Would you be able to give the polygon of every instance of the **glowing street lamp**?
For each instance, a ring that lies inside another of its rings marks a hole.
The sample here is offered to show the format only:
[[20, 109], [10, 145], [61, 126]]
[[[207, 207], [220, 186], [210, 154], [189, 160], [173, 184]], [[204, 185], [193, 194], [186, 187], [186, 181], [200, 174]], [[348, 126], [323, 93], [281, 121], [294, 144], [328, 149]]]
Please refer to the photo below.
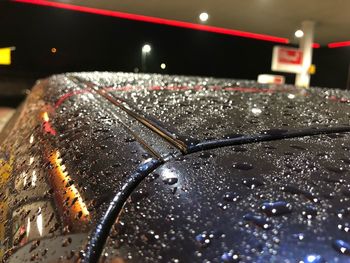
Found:
[[150, 45], [149, 44], [145, 44], [144, 46], [143, 44], [142, 51], [142, 58], [141, 56], [142, 62], [142, 71], [145, 72], [146, 72], [146, 62], [147, 56], [151, 51], [152, 49]]
[[149, 53], [151, 50], [151, 46], [149, 44], [145, 44], [142, 48], [142, 52], [145, 53]]

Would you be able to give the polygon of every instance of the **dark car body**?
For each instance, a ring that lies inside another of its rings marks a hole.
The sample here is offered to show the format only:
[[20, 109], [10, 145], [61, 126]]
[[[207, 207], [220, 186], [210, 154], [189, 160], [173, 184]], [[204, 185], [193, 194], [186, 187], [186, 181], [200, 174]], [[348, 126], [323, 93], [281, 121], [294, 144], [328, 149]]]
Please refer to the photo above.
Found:
[[32, 91], [2, 132], [1, 157], [0, 234], [2, 260], [8, 262], [55, 262], [59, 261], [102, 262], [350, 262], [350, 153], [349, 138], [350, 92], [315, 88], [303, 90], [290, 86], [276, 86], [260, 85], [254, 82], [223, 79], [119, 73], [68, 73], [38, 81]]

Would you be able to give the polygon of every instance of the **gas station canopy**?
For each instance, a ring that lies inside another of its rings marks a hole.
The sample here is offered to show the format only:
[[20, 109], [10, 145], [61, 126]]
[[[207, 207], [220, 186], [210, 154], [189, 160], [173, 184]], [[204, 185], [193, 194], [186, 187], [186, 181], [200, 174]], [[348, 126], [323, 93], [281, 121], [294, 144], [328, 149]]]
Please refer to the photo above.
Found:
[[50, 5], [50, 3], [59, 4], [66, 7], [75, 6], [74, 10], [83, 12], [90, 8], [90, 10], [107, 10], [107, 12], [99, 12], [108, 15], [108, 11], [112, 11], [157, 18], [180, 21], [179, 27], [182, 21], [195, 24], [204, 24], [199, 19], [199, 14], [205, 12], [209, 14], [209, 18], [205, 25], [224, 29], [237, 30], [283, 38], [292, 43], [299, 43], [294, 35], [295, 31], [301, 26], [302, 21], [309, 20], [315, 22], [315, 36], [314, 41], [322, 45], [326, 45], [336, 42], [341, 42], [350, 40], [350, 19], [348, 19], [350, 7], [350, 1], [346, 0], [282, 0], [248, 0], [244, 1], [238, 0], [181, 0], [173, 1], [155, 0], [139, 1], [131, 0], [127, 1], [123, 0], [47, 0], [13, 0], [16, 2], [24, 2], [36, 4]]

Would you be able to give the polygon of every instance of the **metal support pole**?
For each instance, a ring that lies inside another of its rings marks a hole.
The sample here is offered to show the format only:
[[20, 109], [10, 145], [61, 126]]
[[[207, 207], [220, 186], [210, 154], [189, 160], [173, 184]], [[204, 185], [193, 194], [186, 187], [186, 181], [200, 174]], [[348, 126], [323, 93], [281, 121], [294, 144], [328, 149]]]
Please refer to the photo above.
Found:
[[315, 23], [312, 21], [304, 21], [303, 20], [301, 29], [304, 33], [304, 35], [300, 40], [300, 48], [303, 52], [303, 54], [302, 71], [296, 75], [295, 84], [296, 86], [305, 87], [309, 87], [310, 81], [309, 69], [312, 63], [312, 57], [313, 47], [312, 47], [314, 39], [314, 27]]
[[142, 62], [142, 72], [143, 72], [145, 73], [147, 69], [146, 70], [146, 65], [147, 53], [143, 51], [142, 52], [141, 58]]

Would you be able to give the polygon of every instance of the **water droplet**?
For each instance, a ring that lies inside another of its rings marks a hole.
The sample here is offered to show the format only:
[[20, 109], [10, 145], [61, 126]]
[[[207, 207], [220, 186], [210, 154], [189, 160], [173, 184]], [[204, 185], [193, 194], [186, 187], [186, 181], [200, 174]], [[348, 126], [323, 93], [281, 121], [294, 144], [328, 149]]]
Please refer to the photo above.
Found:
[[214, 238], [218, 238], [222, 236], [223, 234], [222, 232], [217, 230], [212, 230], [214, 231], [206, 232], [206, 231], [196, 236], [196, 240], [199, 244], [201, 247], [205, 247], [209, 246]]
[[345, 136], [342, 134], [336, 133], [334, 134], [328, 134], [327, 136], [330, 138], [342, 138]]
[[349, 233], [350, 231], [350, 225], [349, 223], [346, 223], [342, 224], [338, 224], [338, 229], [347, 233]]
[[272, 227], [272, 223], [268, 220], [268, 218], [263, 217], [263, 216], [251, 213], [249, 213], [245, 215], [244, 214], [243, 219], [256, 225], [257, 226], [262, 228], [266, 230], [270, 229]]
[[223, 136], [225, 137], [223, 138], [227, 139], [231, 139], [238, 138], [244, 136], [243, 134], [228, 134]]
[[311, 219], [317, 216], [317, 211], [316, 207], [315, 207], [311, 205], [307, 205], [303, 211], [302, 210], [302, 215], [308, 219]]
[[148, 197], [149, 195], [149, 193], [141, 189], [140, 190], [133, 192], [130, 197], [132, 202], [139, 202], [143, 199]]
[[350, 244], [348, 242], [341, 240], [335, 240], [333, 243], [333, 248], [337, 251], [342, 254], [349, 255], [350, 255]]
[[287, 193], [289, 193], [295, 195], [295, 194], [303, 196], [309, 200], [316, 203], [317, 201], [318, 203], [318, 199], [311, 194], [311, 193], [301, 190], [295, 186], [291, 185], [281, 186], [281, 190]]
[[284, 201], [277, 201], [275, 202], [264, 202], [261, 207], [261, 209], [266, 215], [271, 216], [279, 216], [285, 214], [291, 213], [292, 209], [292, 208], [291, 204]]
[[67, 247], [70, 243], [71, 245], [72, 240], [72, 239], [73, 238], [69, 237], [65, 239], [64, 239], [62, 243], [62, 247]]
[[196, 238], [197, 242], [199, 243], [201, 247], [205, 247], [209, 246], [209, 245], [211, 241], [209, 237], [206, 233], [203, 233], [196, 236]]
[[348, 218], [350, 214], [350, 208], [348, 207], [349, 208], [341, 209], [337, 212], [337, 214], [338, 218], [342, 219], [344, 218]]
[[232, 251], [228, 252], [225, 252], [221, 257], [221, 262], [226, 263], [232, 263], [239, 262], [239, 254]]
[[223, 210], [225, 210], [230, 206], [227, 204], [219, 202], [218, 205], [218, 207], [222, 209]]
[[311, 193], [301, 190], [300, 189], [296, 187], [291, 185], [286, 185], [288, 186], [282, 186], [281, 189], [283, 191], [292, 194], [297, 194], [303, 196], [309, 200], [313, 202], [318, 202], [318, 199], [311, 194]]
[[241, 147], [237, 146], [233, 148], [233, 151], [236, 152], [243, 152], [247, 151], [247, 149], [243, 147]]
[[158, 178], [159, 178], [159, 174], [155, 173], [153, 174], [151, 174], [147, 176], [145, 180], [148, 182], [152, 182]]
[[170, 185], [176, 184], [178, 182], [178, 178], [166, 178], [162, 180], [165, 184]]
[[341, 161], [347, 164], [350, 164], [350, 158], [344, 158], [340, 159]]
[[264, 183], [258, 179], [256, 178], [251, 178], [249, 179], [244, 179], [242, 182], [243, 184], [251, 189], [253, 189], [260, 186], [264, 185]]
[[243, 163], [237, 163], [233, 164], [233, 167], [240, 170], [249, 170], [253, 169], [253, 165], [245, 162]]
[[199, 157], [203, 159], [207, 159], [214, 156], [214, 155], [208, 152], [201, 152], [203, 153], [199, 154]]
[[300, 241], [304, 240], [305, 238], [305, 234], [303, 233], [295, 233], [297, 234], [293, 234], [292, 237], [298, 239]]
[[40, 240], [35, 240], [37, 241], [33, 241], [29, 250], [29, 252], [31, 252], [37, 248], [40, 244]]
[[293, 149], [305, 151], [307, 149], [303, 147], [298, 145], [290, 145], [289, 147], [293, 148]]
[[311, 255], [307, 255], [302, 261], [299, 262], [302, 263], [324, 263], [326, 262], [324, 258], [322, 256], [314, 254], [309, 254]]
[[239, 193], [238, 195], [236, 192], [226, 192], [223, 196], [223, 200], [229, 202], [235, 202], [240, 199]]
[[347, 170], [346, 169], [342, 167], [330, 166], [326, 166], [325, 168], [329, 171], [336, 173], [343, 173]]
[[288, 130], [284, 129], [268, 129], [270, 130], [265, 130], [261, 132], [261, 134], [268, 135], [281, 135], [288, 132]]

